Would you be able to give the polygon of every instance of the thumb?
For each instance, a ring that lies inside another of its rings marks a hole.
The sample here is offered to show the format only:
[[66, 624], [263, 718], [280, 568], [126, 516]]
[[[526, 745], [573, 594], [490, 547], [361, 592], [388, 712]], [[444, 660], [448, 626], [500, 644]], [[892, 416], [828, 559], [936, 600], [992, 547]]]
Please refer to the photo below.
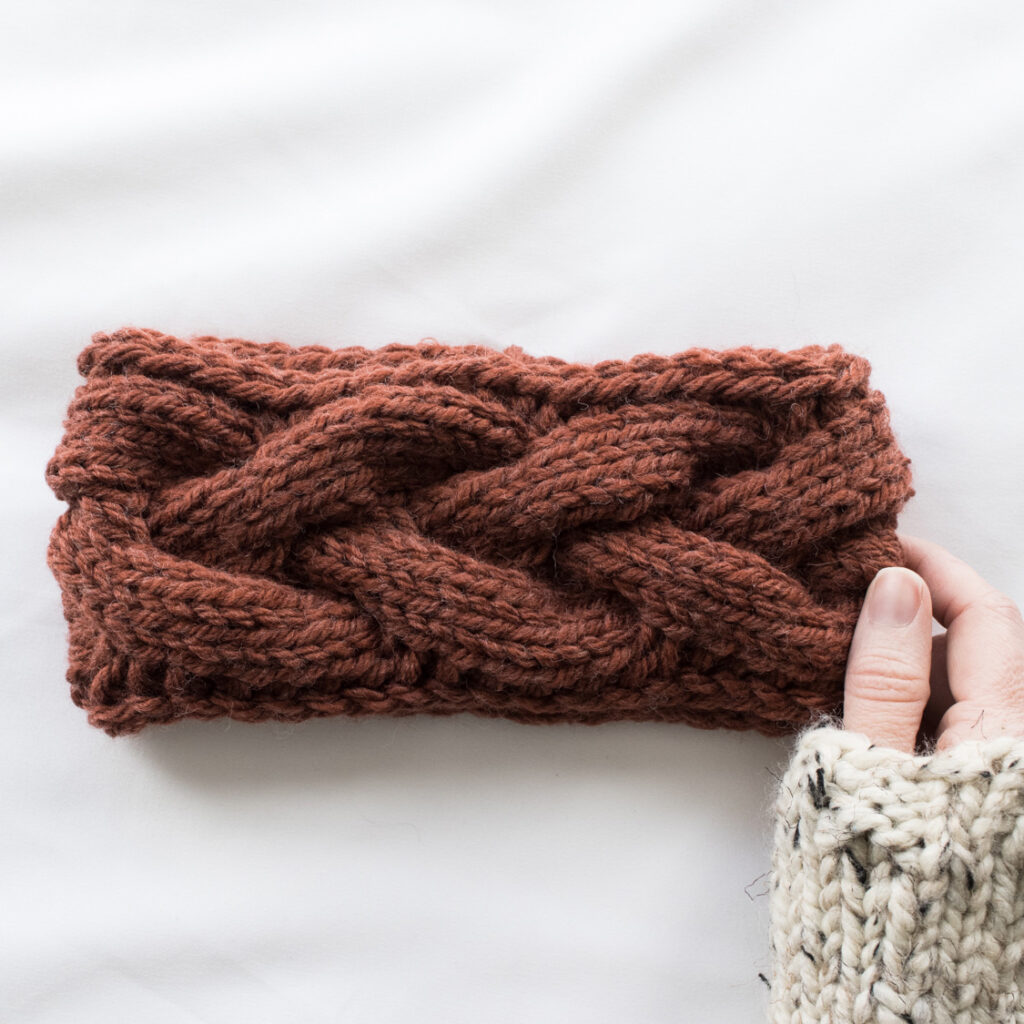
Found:
[[863, 733], [878, 744], [913, 753], [924, 710], [930, 694], [931, 631], [932, 613], [930, 592], [923, 579], [907, 568], [893, 566], [881, 569], [869, 586], [850, 647], [845, 680], [844, 725], [846, 729]]

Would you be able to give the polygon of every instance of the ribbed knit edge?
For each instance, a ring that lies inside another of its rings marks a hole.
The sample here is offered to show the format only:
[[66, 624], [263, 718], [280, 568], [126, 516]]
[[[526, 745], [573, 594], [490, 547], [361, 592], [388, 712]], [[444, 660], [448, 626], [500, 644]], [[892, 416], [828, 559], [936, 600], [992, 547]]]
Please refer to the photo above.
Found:
[[1008, 736], [963, 742], [945, 751], [910, 754], [874, 744], [867, 736], [839, 728], [834, 719], [823, 719], [800, 734], [777, 792], [770, 890], [770, 981], [769, 1018], [772, 1024], [872, 1022], [883, 1024], [1020, 1024], [1024, 1017], [1024, 739]]

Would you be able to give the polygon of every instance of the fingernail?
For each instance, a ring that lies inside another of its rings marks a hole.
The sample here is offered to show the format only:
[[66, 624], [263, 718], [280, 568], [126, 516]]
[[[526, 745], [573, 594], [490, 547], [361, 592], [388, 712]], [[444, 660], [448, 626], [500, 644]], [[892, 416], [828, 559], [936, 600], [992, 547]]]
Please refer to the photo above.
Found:
[[921, 603], [920, 585], [909, 571], [896, 567], [887, 567], [878, 573], [869, 588], [866, 600], [868, 616], [872, 623], [889, 627], [901, 627], [910, 624], [915, 618]]

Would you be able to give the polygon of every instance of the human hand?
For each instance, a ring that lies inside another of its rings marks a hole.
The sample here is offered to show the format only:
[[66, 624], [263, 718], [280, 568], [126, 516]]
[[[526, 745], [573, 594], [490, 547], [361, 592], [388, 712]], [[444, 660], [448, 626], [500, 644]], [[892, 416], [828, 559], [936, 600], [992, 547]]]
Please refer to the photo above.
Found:
[[[899, 533], [907, 567], [884, 567], [869, 586], [849, 652], [845, 683], [844, 728], [868, 735], [875, 743], [913, 753], [919, 743], [935, 741], [936, 751], [968, 739], [984, 739], [1006, 734], [1024, 737], [1024, 620], [1015, 602], [985, 581], [974, 569], [936, 543]], [[947, 630], [932, 638], [932, 616]]]

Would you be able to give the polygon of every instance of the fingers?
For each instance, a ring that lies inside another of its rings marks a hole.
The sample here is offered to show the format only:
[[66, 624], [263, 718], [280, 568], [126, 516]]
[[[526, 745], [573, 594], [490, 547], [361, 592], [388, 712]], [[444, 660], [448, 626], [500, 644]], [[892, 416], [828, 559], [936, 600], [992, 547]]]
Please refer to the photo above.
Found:
[[[915, 536], [900, 534], [906, 568], [889, 567], [880, 572], [869, 589], [852, 642], [847, 669], [844, 725], [868, 735], [877, 743], [913, 752], [919, 736], [935, 737], [937, 749], [944, 749], [965, 739], [986, 738], [1001, 734], [1024, 735], [1024, 619], [1015, 603], [984, 580], [974, 569], [939, 545]], [[947, 628], [945, 634], [931, 637], [931, 615]], [[907, 584], [902, 597], [897, 583]], [[921, 602], [914, 608], [915, 594]]]
[[881, 570], [869, 586], [850, 647], [845, 680], [844, 727], [868, 735], [875, 743], [913, 753], [930, 691], [931, 639], [932, 608], [928, 588], [921, 577], [911, 570], [900, 567], [888, 567]]
[[899, 534], [907, 565], [922, 577], [930, 590], [934, 614], [947, 631], [946, 652], [948, 683], [954, 703], [946, 710], [938, 727], [937, 748], [942, 749], [968, 738], [984, 738], [1004, 733], [1024, 736], [1024, 621], [1014, 601], [985, 581], [972, 567], [937, 544], [914, 536]]
[[942, 718], [954, 702], [950, 689], [946, 669], [946, 658], [947, 634], [943, 631], [932, 636], [930, 688], [931, 692], [924, 712], [921, 731], [918, 738], [919, 745], [934, 745]]

